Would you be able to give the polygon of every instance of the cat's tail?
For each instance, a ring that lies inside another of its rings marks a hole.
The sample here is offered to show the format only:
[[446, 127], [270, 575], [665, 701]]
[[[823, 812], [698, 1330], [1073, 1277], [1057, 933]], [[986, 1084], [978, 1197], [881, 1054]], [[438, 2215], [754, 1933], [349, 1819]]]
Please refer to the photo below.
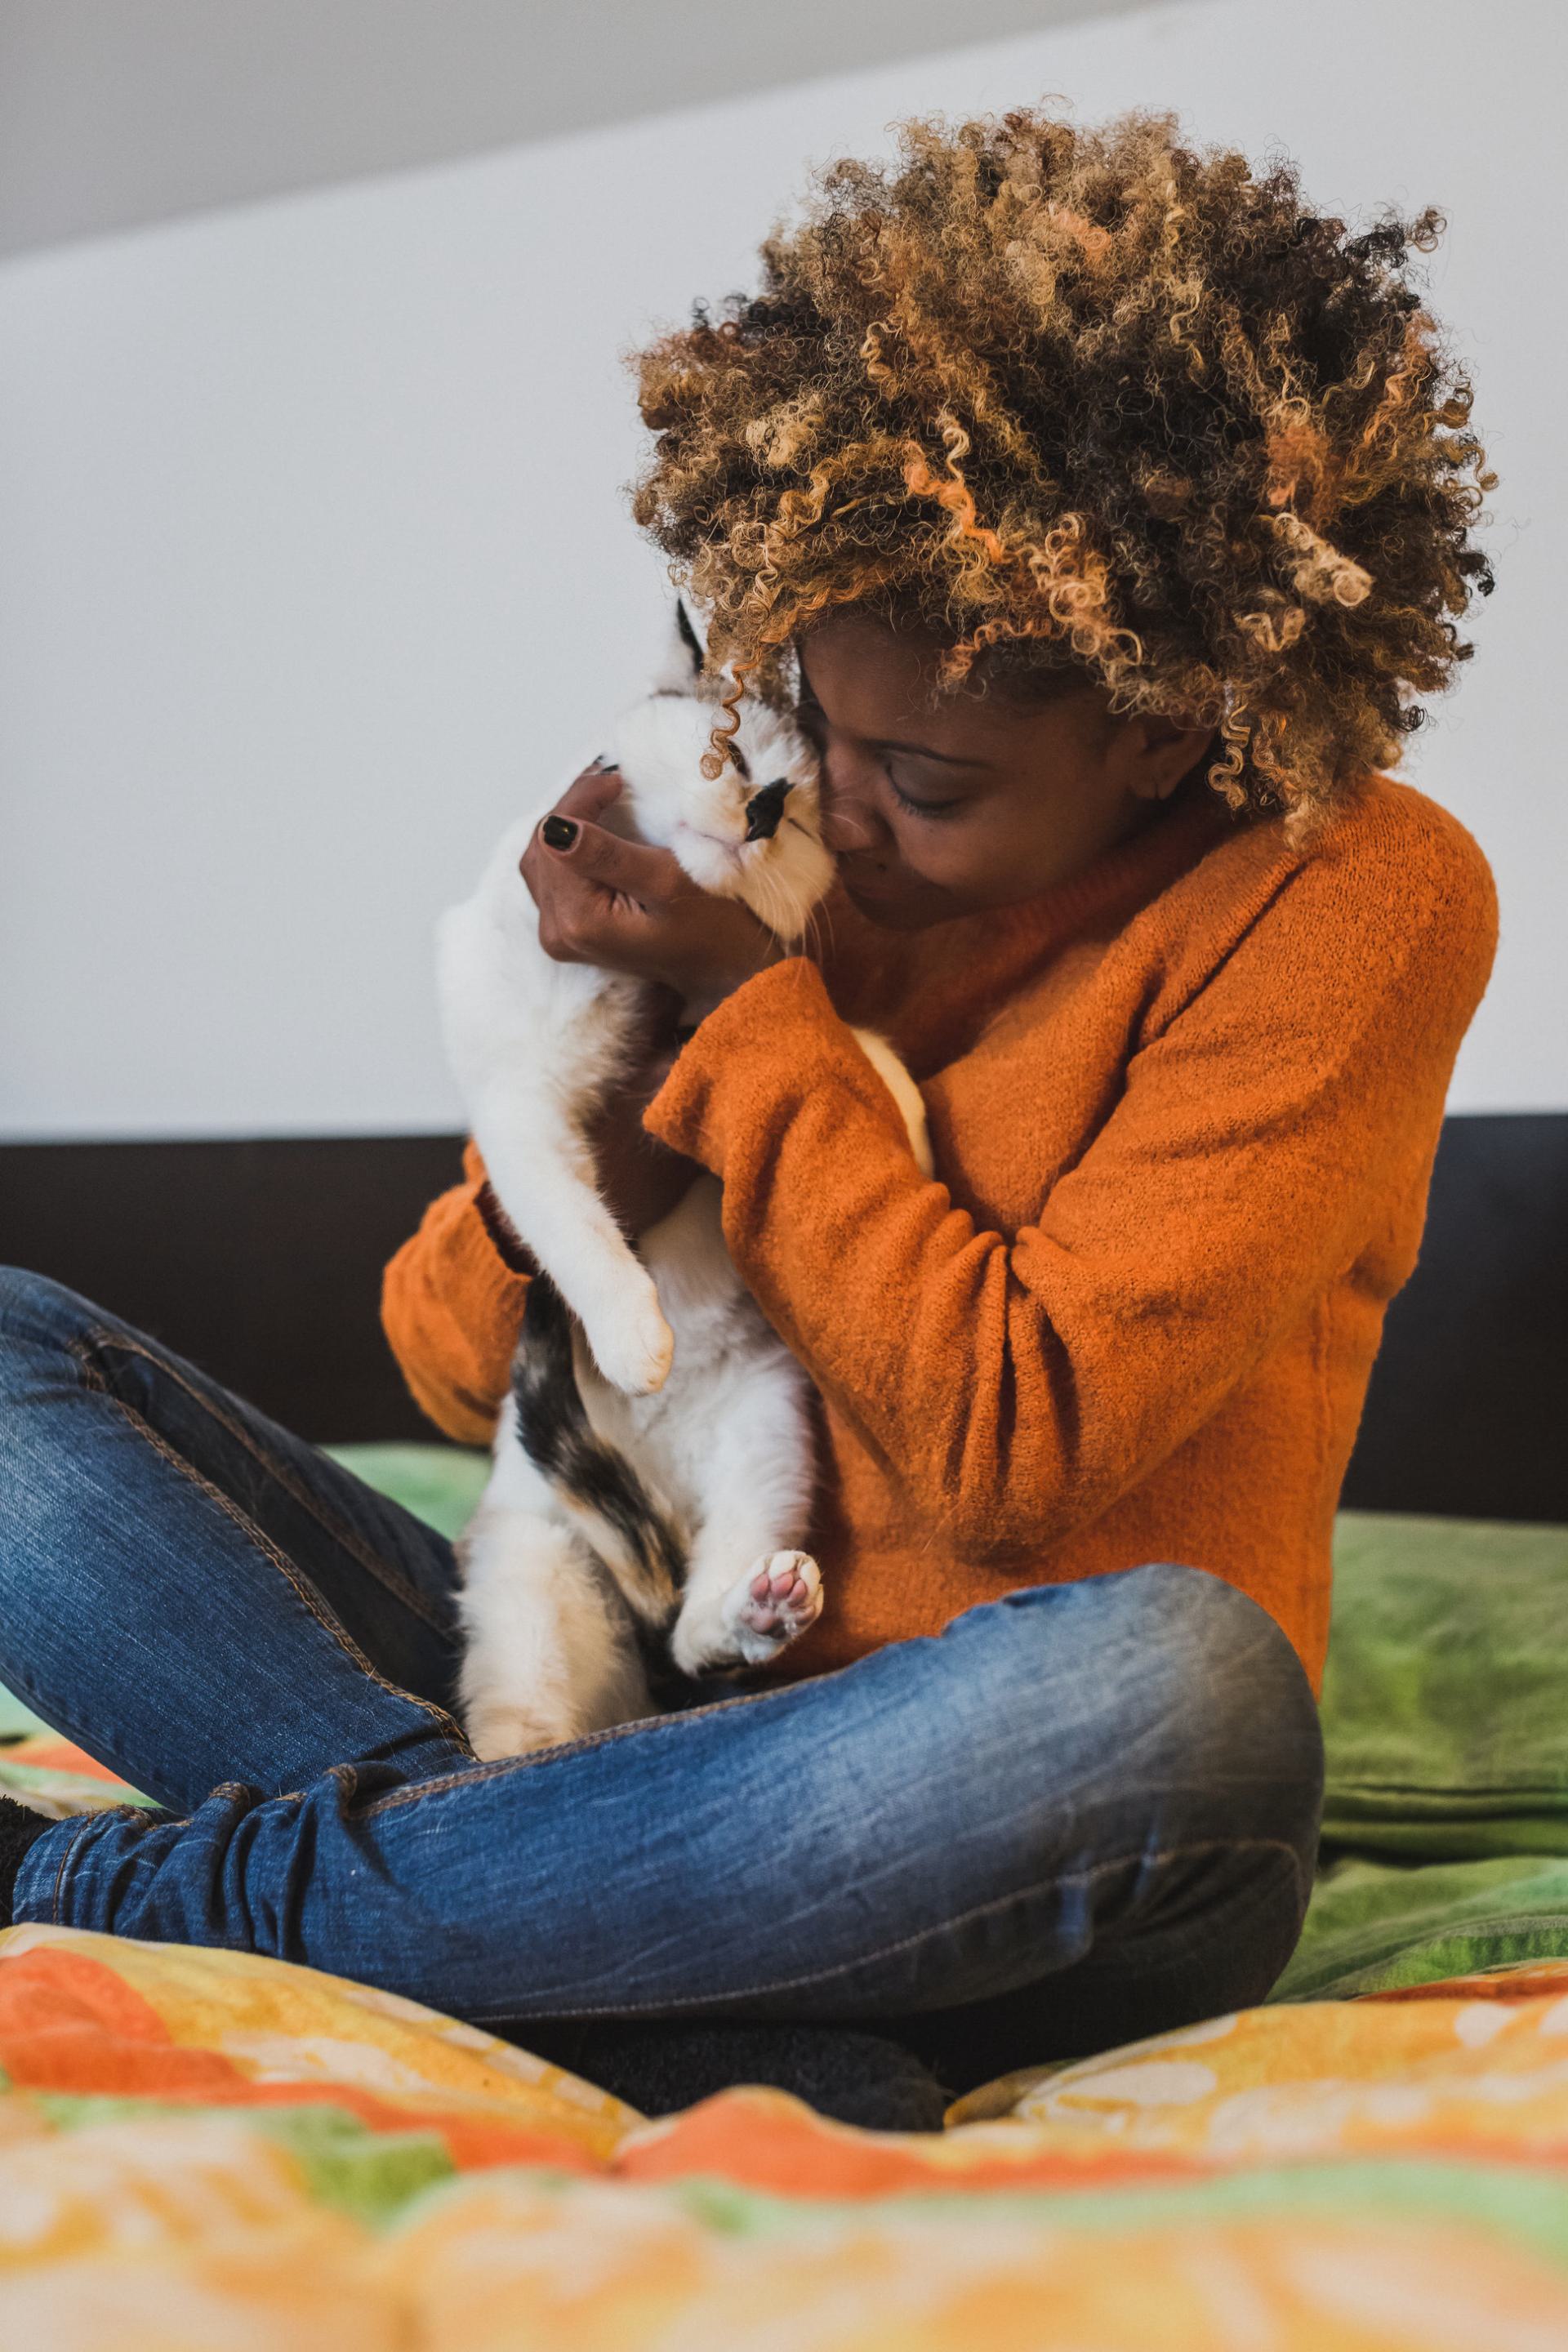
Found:
[[520, 1439], [531, 1462], [549, 1481], [561, 1506], [612, 1574], [635, 1618], [644, 1624], [664, 1628], [679, 1605], [686, 1565], [679, 1539], [630, 1463], [592, 1430], [573, 1363], [573, 1320], [560, 1292], [547, 1275], [536, 1271], [528, 1283], [522, 1330], [510, 1370]]

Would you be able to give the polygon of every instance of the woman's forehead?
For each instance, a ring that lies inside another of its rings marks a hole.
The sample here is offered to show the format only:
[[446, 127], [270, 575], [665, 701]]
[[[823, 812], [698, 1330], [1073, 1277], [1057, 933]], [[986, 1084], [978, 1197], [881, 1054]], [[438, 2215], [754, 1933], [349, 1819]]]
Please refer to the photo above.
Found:
[[847, 613], [829, 616], [803, 636], [799, 648], [802, 680], [838, 730], [870, 740], [917, 742], [939, 753], [984, 760], [1037, 732], [1061, 705], [1096, 699], [1091, 683], [1047, 703], [997, 689], [946, 688], [941, 673], [944, 642], [934, 631], [911, 625], [895, 625], [875, 615]]

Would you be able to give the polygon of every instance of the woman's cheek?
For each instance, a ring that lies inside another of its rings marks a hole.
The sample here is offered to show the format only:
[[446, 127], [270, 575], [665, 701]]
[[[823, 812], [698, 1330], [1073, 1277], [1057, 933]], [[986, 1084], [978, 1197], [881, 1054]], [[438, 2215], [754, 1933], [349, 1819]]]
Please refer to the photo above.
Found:
[[900, 856], [906, 867], [924, 880], [944, 888], [957, 888], [973, 879], [976, 863], [975, 847], [958, 837], [963, 828], [953, 827], [953, 837], [944, 837], [942, 825], [906, 819], [898, 838]]

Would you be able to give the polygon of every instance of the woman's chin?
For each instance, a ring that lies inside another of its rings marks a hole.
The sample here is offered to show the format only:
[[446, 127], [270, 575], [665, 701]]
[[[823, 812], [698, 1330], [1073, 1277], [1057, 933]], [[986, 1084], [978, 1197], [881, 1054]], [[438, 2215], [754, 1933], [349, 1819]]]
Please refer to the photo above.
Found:
[[949, 918], [953, 910], [943, 907], [938, 895], [929, 892], [882, 891], [862, 887], [840, 873], [839, 881], [844, 894], [859, 915], [879, 927], [902, 930], [919, 929]]

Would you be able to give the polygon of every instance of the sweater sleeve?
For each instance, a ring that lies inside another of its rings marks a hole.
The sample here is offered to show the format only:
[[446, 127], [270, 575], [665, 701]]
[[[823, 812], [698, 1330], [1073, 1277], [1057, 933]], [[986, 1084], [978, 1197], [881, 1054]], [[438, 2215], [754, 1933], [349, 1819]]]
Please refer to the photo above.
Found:
[[[1230, 951], [1132, 1055], [1121, 1097], [1079, 1162], [1045, 1192], [1033, 1223], [1010, 1234], [982, 1229], [913, 1160], [894, 1103], [831, 1005], [816, 968], [796, 958], [757, 974], [700, 1024], [647, 1115], [649, 1129], [722, 1177], [727, 1241], [749, 1288], [822, 1391], [882, 1459], [932, 1528], [964, 1558], [984, 1561], [1039, 1550], [1100, 1514], [1176, 1449], [1388, 1225], [1391, 1206], [1424, 1194], [1451, 1066], [1490, 968], [1496, 921], [1489, 872], [1469, 837], [1451, 824], [1426, 846], [1430, 873], [1413, 872], [1406, 854], [1371, 879], [1329, 854], [1291, 867]], [[1038, 1086], [1051, 1085], [1048, 1041], [1042, 1041]]]
[[487, 1444], [490, 1440], [522, 1318], [528, 1277], [515, 1262], [489, 1195], [483, 1161], [471, 1140], [464, 1152], [465, 1181], [432, 1202], [416, 1231], [390, 1261], [384, 1274], [382, 1304], [383, 1329], [419, 1408], [447, 1435], [464, 1444]]

